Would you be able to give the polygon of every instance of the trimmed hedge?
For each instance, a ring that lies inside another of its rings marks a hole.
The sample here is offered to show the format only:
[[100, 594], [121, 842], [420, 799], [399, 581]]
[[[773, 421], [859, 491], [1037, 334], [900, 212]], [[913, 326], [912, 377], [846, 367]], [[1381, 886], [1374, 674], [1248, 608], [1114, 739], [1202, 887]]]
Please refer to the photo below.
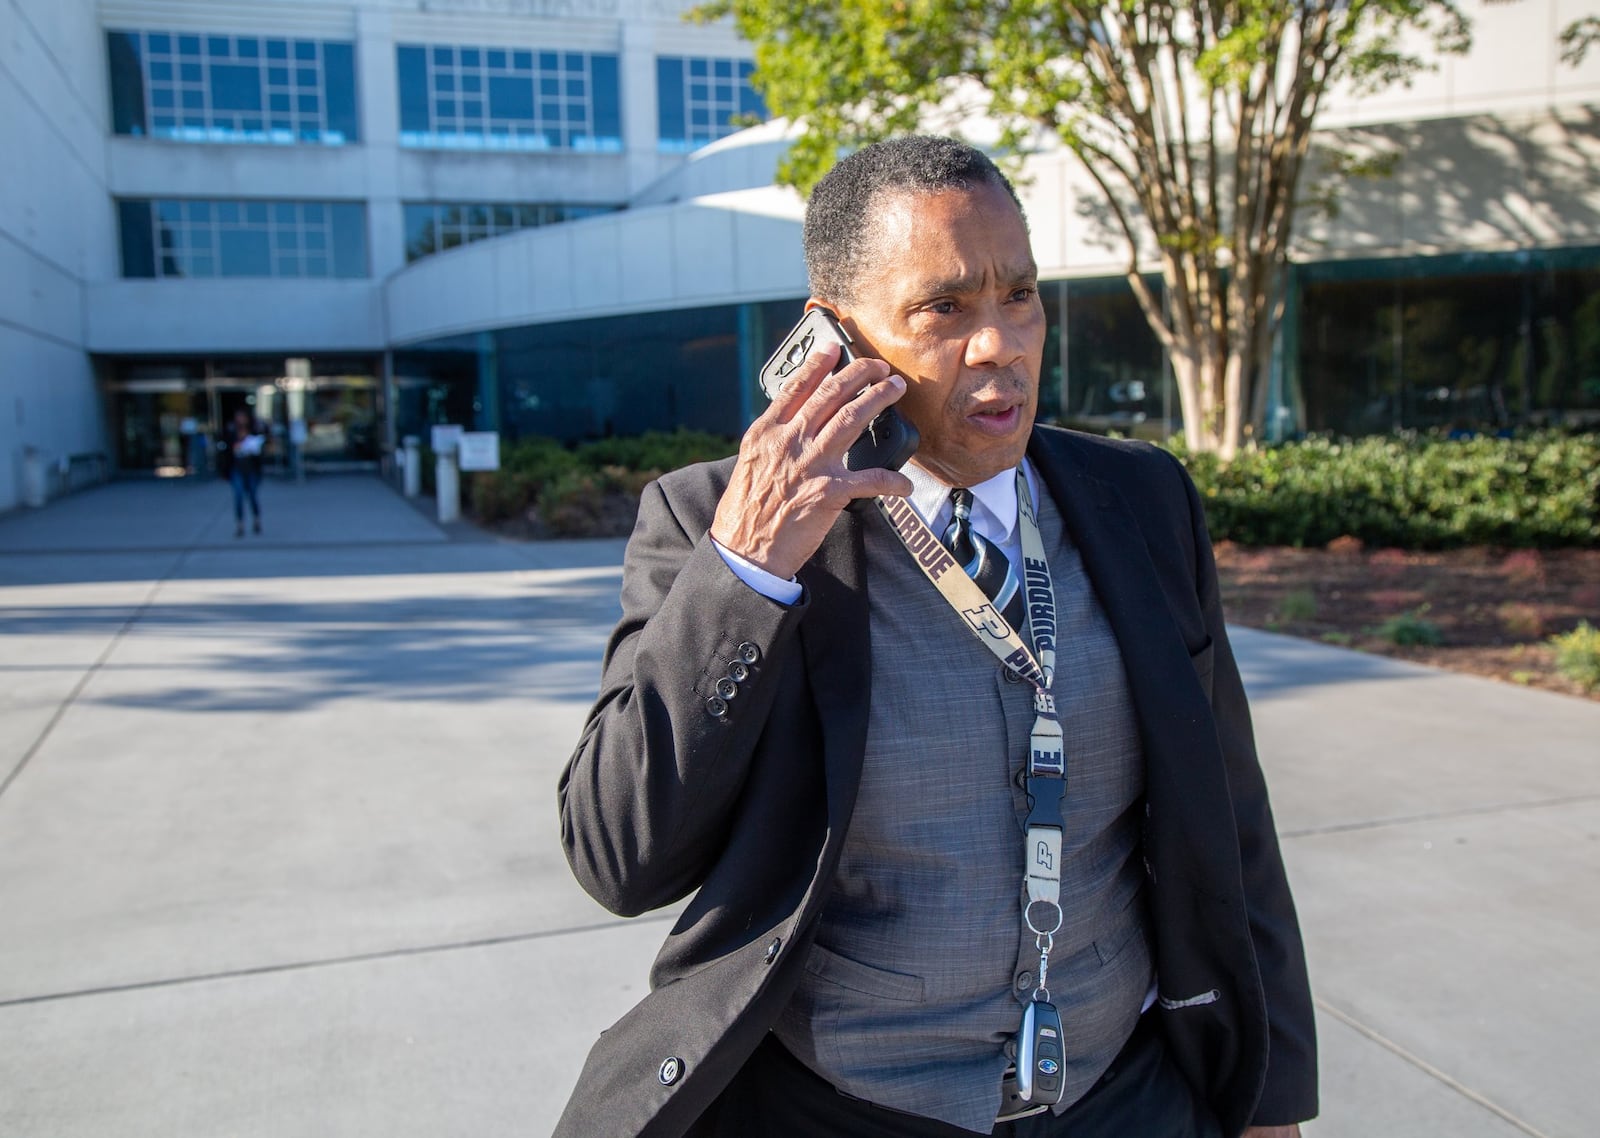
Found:
[[1195, 480], [1204, 501], [1212, 538], [1253, 546], [1320, 546], [1347, 534], [1371, 546], [1432, 549], [1477, 545], [1504, 547], [1600, 546], [1600, 436], [1543, 432], [1512, 439], [1482, 437], [1462, 440], [1412, 434], [1345, 440], [1321, 438], [1244, 452], [1225, 468], [1211, 455], [1186, 453], [1180, 441], [1171, 445]]
[[492, 524], [509, 520], [532, 521], [560, 536], [590, 536], [629, 532], [642, 488], [651, 480], [672, 469], [734, 454], [737, 442], [707, 433], [681, 430], [673, 433], [650, 432], [638, 437], [607, 439], [569, 448], [550, 438], [537, 437], [518, 440], [503, 448], [500, 471], [468, 474], [471, 511], [480, 522]]

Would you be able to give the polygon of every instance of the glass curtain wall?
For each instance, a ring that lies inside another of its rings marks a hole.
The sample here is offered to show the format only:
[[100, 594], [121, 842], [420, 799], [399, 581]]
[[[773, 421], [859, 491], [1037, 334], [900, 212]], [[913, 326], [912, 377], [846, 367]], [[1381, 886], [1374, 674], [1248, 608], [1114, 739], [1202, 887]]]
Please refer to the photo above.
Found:
[[1600, 424], [1600, 248], [1445, 256], [1299, 266], [1296, 386], [1306, 430], [1358, 435], [1405, 429], [1443, 429], [1463, 432], [1507, 430], [1520, 425]]
[[222, 277], [296, 278], [360, 278], [368, 276], [365, 205], [351, 202], [249, 201], [119, 199], [118, 204], [123, 276], [127, 278], [199, 278]]
[[768, 115], [763, 101], [750, 82], [755, 67], [751, 60], [665, 56], [657, 58], [658, 149], [667, 153], [685, 153], [729, 135], [752, 122], [764, 120]]

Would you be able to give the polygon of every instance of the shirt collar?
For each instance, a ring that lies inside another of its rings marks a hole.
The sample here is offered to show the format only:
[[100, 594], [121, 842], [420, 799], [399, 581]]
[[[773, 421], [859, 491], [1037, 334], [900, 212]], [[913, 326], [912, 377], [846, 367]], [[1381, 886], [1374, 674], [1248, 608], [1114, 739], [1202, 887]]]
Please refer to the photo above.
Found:
[[[970, 488], [974, 498], [973, 521], [978, 530], [991, 540], [1003, 544], [1009, 542], [1018, 522], [1018, 509], [1014, 469], [1008, 469]], [[950, 493], [952, 488], [913, 462], [906, 463], [901, 472], [913, 482], [913, 492], [909, 499], [913, 507], [935, 533], [942, 533], [951, 518]], [[1037, 480], [1025, 458], [1022, 465], [1032, 493], [1037, 501]]]

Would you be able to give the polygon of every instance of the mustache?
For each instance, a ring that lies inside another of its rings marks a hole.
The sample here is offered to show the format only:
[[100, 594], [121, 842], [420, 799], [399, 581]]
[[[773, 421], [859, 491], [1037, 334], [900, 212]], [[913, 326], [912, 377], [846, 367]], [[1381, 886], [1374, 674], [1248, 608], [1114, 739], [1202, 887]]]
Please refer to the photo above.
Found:
[[1026, 397], [1031, 387], [1031, 382], [1027, 373], [1021, 369], [1010, 365], [1003, 367], [984, 371], [973, 389], [993, 388], [998, 394], [1013, 394]]

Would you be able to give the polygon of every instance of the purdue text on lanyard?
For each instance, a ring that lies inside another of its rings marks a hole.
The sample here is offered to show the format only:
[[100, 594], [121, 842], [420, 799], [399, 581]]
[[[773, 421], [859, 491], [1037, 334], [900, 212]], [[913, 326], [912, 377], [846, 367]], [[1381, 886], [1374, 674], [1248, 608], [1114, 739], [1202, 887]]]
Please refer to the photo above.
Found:
[[1063, 821], [1060, 804], [1066, 777], [1062, 730], [1050, 690], [1056, 662], [1054, 590], [1025, 473], [1019, 467], [1015, 476], [1023, 558], [1022, 579], [1032, 646], [1008, 623], [979, 586], [963, 570], [905, 498], [879, 497], [877, 505], [921, 569], [979, 639], [1006, 667], [1035, 688], [1034, 711], [1026, 773], [1030, 811], [1026, 824], [1024, 920], [1040, 953], [1037, 985], [1026, 1011], [1018, 1038], [1018, 1092], [1024, 1100], [1043, 1106], [1059, 1102], [1063, 1091], [1061, 1022], [1047, 986], [1049, 959], [1054, 934], [1061, 928], [1060, 892]]

